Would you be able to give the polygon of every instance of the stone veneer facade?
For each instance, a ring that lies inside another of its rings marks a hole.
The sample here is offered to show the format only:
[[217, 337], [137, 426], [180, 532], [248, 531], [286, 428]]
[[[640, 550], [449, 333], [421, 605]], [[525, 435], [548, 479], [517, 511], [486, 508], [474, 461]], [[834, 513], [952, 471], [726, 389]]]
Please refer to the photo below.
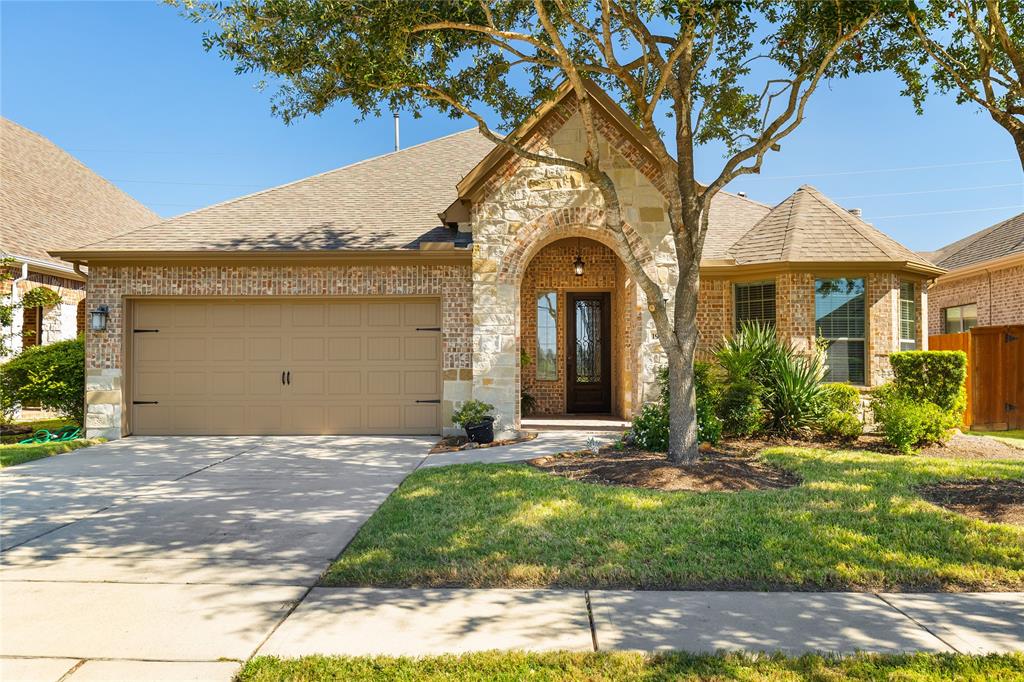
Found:
[[974, 303], [978, 307], [978, 326], [1024, 324], [1024, 264], [1019, 264], [967, 276], [960, 276], [954, 271], [937, 279], [928, 289], [930, 308], [928, 318], [929, 334], [936, 335], [944, 333], [944, 308]]
[[122, 434], [124, 409], [123, 379], [125, 297], [203, 297], [374, 296], [416, 295], [438, 297], [441, 301], [442, 351], [442, 411], [444, 422], [449, 423], [453, 409], [471, 396], [471, 344], [472, 334], [470, 269], [468, 265], [251, 265], [96, 265], [90, 268], [89, 285], [90, 306], [107, 305], [110, 311], [107, 329], [101, 332], [88, 331], [86, 341], [86, 426], [89, 437], [119, 438]]

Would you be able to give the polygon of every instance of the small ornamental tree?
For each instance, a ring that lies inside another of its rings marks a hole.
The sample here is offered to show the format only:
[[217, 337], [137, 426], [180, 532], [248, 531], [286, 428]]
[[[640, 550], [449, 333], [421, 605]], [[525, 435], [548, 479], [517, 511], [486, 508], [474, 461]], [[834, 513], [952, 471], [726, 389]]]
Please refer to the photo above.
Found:
[[[483, 135], [527, 160], [577, 170], [601, 193], [606, 223], [627, 269], [642, 290], [667, 359], [671, 395], [668, 457], [675, 462], [693, 461], [699, 456], [693, 364], [698, 339], [695, 320], [699, 286], [699, 270], [713, 198], [735, 178], [760, 171], [764, 158], [802, 123], [809, 99], [824, 79], [892, 66], [886, 22], [906, 17], [908, 3], [882, 0], [701, 0], [448, 0], [433, 2], [395, 2], [355, 0], [236, 0], [232, 2], [178, 0], [187, 16], [198, 22], [213, 22], [218, 28], [204, 36], [204, 46], [237, 63], [236, 71], [266, 74], [281, 83], [271, 109], [286, 120], [322, 112], [339, 100], [349, 100], [364, 117], [402, 108], [418, 115], [426, 108], [473, 120]], [[666, 204], [679, 277], [662, 284], [645, 271], [627, 239], [617, 191], [609, 173], [611, 161], [601, 150], [595, 112], [585, 88], [589, 79], [614, 96], [646, 135], [667, 183]], [[586, 152], [580, 160], [533, 152], [499, 131], [513, 129], [564, 82], [573, 90], [585, 130]], [[696, 151], [707, 144], [724, 150], [722, 163], [698, 169]]]

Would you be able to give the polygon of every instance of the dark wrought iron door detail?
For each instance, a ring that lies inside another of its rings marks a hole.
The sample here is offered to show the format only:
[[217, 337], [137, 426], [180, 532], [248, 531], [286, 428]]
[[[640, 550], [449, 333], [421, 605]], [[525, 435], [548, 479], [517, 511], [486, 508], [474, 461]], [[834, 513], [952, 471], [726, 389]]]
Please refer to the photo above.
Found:
[[611, 391], [610, 372], [611, 361], [610, 314], [610, 293], [568, 293], [567, 335], [567, 412], [609, 412]]

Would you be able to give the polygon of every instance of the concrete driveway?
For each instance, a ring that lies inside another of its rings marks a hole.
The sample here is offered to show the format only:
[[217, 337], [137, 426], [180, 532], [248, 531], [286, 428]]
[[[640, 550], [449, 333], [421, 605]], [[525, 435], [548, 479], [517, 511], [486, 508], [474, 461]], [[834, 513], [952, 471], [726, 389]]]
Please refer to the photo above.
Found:
[[58, 679], [74, 667], [70, 680], [229, 677], [238, 666], [217, 659], [244, 660], [270, 635], [387, 496], [421, 462], [434, 439], [399, 437], [242, 437], [234, 438], [131, 438], [1, 471], [0, 657], [4, 679]]

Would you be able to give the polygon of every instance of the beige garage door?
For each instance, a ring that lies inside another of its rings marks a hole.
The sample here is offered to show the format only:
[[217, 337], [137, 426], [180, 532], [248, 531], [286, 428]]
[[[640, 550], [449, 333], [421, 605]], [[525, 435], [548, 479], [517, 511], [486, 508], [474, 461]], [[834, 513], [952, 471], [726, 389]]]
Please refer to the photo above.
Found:
[[363, 300], [225, 302], [221, 301], [134, 301], [132, 319], [132, 432], [138, 435], [265, 434], [434, 434], [440, 432], [441, 351], [439, 302], [435, 299], [379, 298]]

